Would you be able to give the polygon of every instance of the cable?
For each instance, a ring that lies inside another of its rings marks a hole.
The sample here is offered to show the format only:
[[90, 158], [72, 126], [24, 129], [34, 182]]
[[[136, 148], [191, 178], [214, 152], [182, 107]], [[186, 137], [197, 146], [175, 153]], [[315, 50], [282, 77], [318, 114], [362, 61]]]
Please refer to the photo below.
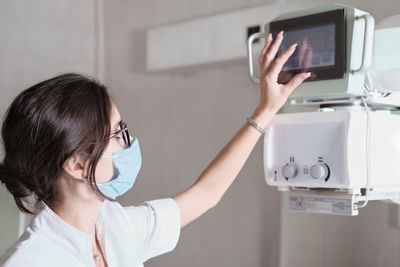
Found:
[[366, 198], [363, 204], [361, 205], [356, 204], [356, 209], [360, 209], [366, 207], [368, 203], [368, 194], [370, 190], [370, 175], [371, 177], [370, 170], [370, 139], [371, 126], [370, 115], [370, 111], [366, 102], [364, 96], [360, 99], [362, 99], [366, 112], [367, 116], [366, 135], [366, 159], [367, 179], [366, 192], [365, 196]]
[[372, 94], [377, 91], [373, 89], [373, 85], [369, 75], [370, 74], [366, 73], [366, 79], [364, 83], [364, 90], [368, 95], [372, 95]]
[[363, 87], [364, 91], [365, 92], [367, 97], [371, 98], [380, 97], [386, 97], [390, 95], [391, 94], [389, 91], [381, 89], [379, 90], [374, 86], [373, 82], [369, 73], [367, 72], [365, 77], [366, 77]]

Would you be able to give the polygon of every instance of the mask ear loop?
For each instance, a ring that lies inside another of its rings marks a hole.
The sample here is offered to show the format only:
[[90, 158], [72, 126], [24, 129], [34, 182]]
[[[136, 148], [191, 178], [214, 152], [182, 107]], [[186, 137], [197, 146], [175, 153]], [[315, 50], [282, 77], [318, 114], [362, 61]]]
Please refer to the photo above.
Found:
[[79, 179], [85, 183], [90, 184], [95, 184], [93, 185], [97, 184], [92, 182], [88, 179], [90, 178], [85, 177], [83, 180]]
[[102, 158], [112, 159], [117, 158], [119, 157], [117, 156], [111, 155], [113, 156], [102, 156]]
[[[104, 156], [101, 157], [103, 158], [111, 159], [118, 158], [120, 157], [117, 155], [113, 155], [109, 156], [106, 155]], [[129, 136], [131, 145], [129, 146], [133, 146], [132, 145], [136, 139], [136, 137]], [[127, 149], [126, 147], [125, 149]]]

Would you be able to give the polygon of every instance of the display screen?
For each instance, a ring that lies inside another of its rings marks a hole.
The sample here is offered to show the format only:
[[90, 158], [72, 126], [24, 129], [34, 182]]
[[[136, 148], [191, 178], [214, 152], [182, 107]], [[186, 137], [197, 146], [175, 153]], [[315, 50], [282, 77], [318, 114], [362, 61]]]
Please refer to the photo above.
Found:
[[284, 33], [284, 38], [278, 52], [278, 56], [289, 48], [292, 44], [297, 43], [298, 45], [294, 53], [288, 60], [283, 67], [283, 70], [307, 69], [311, 68], [333, 66], [335, 65], [335, 24], [330, 24], [321, 26], [293, 31], [288, 31]]
[[272, 21], [269, 26], [274, 39], [280, 31], [284, 30], [283, 40], [276, 56], [277, 57], [289, 48], [292, 44], [297, 43], [296, 49], [292, 55], [284, 65], [278, 77], [278, 82], [283, 83], [287, 83], [295, 75], [301, 72], [311, 72], [311, 77], [306, 80], [310, 81], [315, 80], [338, 79], [345, 77], [346, 69], [346, 14], [345, 9], [334, 10], [300, 17], [296, 17], [278, 21]]

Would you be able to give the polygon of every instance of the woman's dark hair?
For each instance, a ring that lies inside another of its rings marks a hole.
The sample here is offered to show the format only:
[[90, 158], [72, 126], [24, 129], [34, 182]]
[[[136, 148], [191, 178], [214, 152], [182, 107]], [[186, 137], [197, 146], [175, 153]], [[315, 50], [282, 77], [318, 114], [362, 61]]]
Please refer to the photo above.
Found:
[[[95, 168], [101, 155], [108, 144], [110, 135], [110, 117], [112, 106], [106, 87], [90, 77], [72, 73], [67, 73], [41, 82], [25, 90], [18, 95], [7, 110], [2, 127], [3, 146], [5, 155], [3, 160], [0, 164], [0, 180], [13, 196], [18, 207], [22, 212], [33, 213], [28, 207], [26, 198], [33, 194], [37, 202], [43, 201], [47, 204], [56, 200], [57, 192], [57, 179], [63, 175], [63, 165], [69, 157], [75, 154], [87, 155], [89, 162], [89, 166], [87, 176], [90, 182], [95, 183]], [[92, 184], [94, 189], [101, 194], [96, 185]], [[106, 199], [111, 199], [104, 195]]]

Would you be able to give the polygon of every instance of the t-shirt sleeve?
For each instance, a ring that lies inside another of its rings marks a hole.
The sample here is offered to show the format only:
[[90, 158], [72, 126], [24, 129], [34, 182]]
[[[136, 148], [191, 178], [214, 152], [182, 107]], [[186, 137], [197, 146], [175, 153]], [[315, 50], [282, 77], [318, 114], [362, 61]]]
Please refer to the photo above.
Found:
[[179, 239], [181, 226], [181, 217], [179, 207], [176, 202], [176, 201], [171, 198], [166, 198], [145, 202], [139, 206], [124, 207], [130, 218], [135, 226], [137, 233], [139, 246], [138, 250], [139, 256], [143, 262], [144, 262], [153, 257], [172, 251], [175, 247]]

